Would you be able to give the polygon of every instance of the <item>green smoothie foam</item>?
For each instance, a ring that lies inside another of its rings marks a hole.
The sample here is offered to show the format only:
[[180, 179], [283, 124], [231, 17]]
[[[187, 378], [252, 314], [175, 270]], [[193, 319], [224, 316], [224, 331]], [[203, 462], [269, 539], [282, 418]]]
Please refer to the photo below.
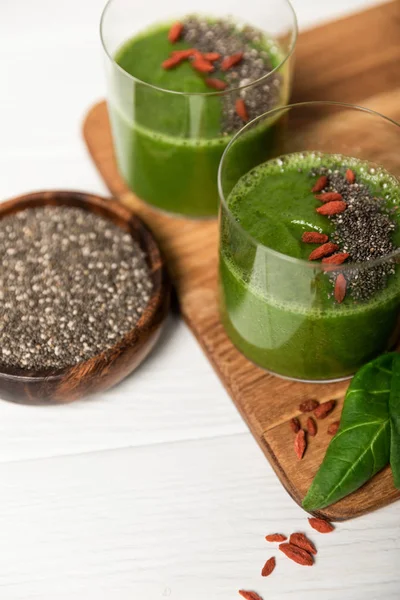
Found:
[[[214, 93], [205, 83], [205, 77], [194, 70], [189, 61], [185, 61], [176, 68], [167, 70], [162, 68], [162, 63], [173, 51], [191, 48], [191, 44], [183, 40], [172, 45], [168, 40], [169, 23], [148, 30], [133, 38], [123, 45], [115, 56], [115, 60], [122, 70], [115, 75], [109, 106], [118, 164], [121, 172], [129, 186], [140, 198], [164, 210], [175, 213], [203, 217], [215, 215], [218, 203], [218, 197], [216, 181], [219, 162], [231, 136], [222, 130], [224, 104], [223, 95]], [[282, 60], [280, 52], [275, 43], [265, 37], [262, 48], [267, 53], [273, 68], [278, 66]], [[288, 83], [282, 72], [282, 82], [278, 104], [286, 102], [288, 92]], [[265, 155], [264, 140], [266, 128], [262, 128], [258, 135]], [[132, 75], [136, 80], [127, 82], [122, 72]], [[257, 150], [257, 139], [252, 141]], [[219, 72], [216, 76], [224, 78]]]
[[[221, 223], [220, 281], [222, 318], [228, 334], [240, 350], [250, 359], [269, 370], [290, 377], [312, 380], [335, 379], [352, 374], [363, 364], [387, 349], [395, 340], [400, 300], [400, 281], [397, 273], [388, 277], [386, 286], [376, 291], [368, 300], [361, 302], [348, 294], [341, 305], [334, 301], [331, 275], [311, 263], [299, 262], [295, 259], [307, 260], [310, 253], [317, 245], [305, 244], [300, 240], [304, 231], [314, 231], [332, 236], [334, 225], [327, 217], [318, 214], [315, 209], [319, 204], [311, 190], [315, 180], [310, 173], [315, 167], [350, 168], [356, 173], [357, 181], [366, 183], [373, 194], [384, 199], [389, 209], [400, 204], [400, 186], [398, 181], [383, 169], [346, 157], [336, 155], [297, 154], [286, 156], [263, 164], [242, 177], [229, 195], [227, 202], [231, 216], [224, 210]], [[393, 234], [393, 244], [400, 246], [400, 232], [397, 226]], [[399, 219], [394, 211], [393, 217], [398, 225]]]

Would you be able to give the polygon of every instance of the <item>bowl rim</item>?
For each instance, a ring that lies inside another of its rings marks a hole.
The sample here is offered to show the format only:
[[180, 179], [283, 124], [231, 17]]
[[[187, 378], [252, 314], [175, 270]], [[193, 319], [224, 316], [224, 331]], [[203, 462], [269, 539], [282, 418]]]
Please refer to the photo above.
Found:
[[[153, 290], [149, 301], [137, 323], [119, 340], [111, 347], [85, 361], [60, 369], [29, 370], [17, 367], [7, 367], [0, 362], [0, 377], [4, 379], [32, 382], [45, 380], [51, 382], [72, 377], [76, 369], [82, 370], [83, 365], [88, 372], [92, 372], [96, 365], [108, 364], [113, 354], [121, 354], [126, 350], [136, 345], [142, 334], [156, 319], [163, 307], [165, 296], [169, 297], [169, 282], [166, 270], [165, 261], [154, 235], [144, 222], [136, 215], [116, 200], [95, 194], [72, 190], [42, 190], [14, 197], [0, 204], [0, 220], [9, 215], [31, 208], [43, 206], [58, 206], [63, 205], [76, 207], [93, 212], [107, 219], [128, 232], [139, 245], [145, 254], [145, 258], [150, 270], [150, 274], [153, 281]], [[123, 222], [127, 227], [122, 227]]]

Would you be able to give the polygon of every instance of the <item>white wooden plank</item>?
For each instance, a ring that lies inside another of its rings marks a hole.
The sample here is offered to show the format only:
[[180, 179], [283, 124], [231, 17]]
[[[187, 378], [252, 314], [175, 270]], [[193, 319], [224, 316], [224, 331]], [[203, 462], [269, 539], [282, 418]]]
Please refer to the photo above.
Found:
[[[9, 600], [83, 598], [87, 600], [119, 600], [171, 598], [175, 600], [233, 600], [239, 587], [257, 590], [265, 599], [294, 600], [359, 600], [398, 600], [400, 585], [398, 563], [400, 547], [400, 525], [395, 506], [338, 526], [336, 532], [324, 536], [309, 529], [305, 514], [284, 491], [248, 433], [230, 437], [48, 459], [0, 465], [0, 597]], [[313, 568], [301, 567], [291, 562], [263, 539], [265, 534], [277, 531], [288, 533], [294, 530], [307, 531], [319, 548], [317, 563]], [[259, 573], [264, 561], [273, 554], [277, 556], [277, 569], [269, 579], [262, 579]]]

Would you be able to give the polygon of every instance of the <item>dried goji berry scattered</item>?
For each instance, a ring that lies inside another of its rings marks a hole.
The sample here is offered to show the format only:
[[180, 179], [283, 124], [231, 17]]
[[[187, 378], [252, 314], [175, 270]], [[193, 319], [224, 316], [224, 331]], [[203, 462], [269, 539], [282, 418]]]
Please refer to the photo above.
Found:
[[168, 36], [168, 40], [172, 43], [174, 43], [178, 41], [181, 36], [183, 32], [184, 26], [181, 22], [177, 22], [173, 23], [169, 31]]
[[307, 431], [310, 436], [314, 438], [317, 433], [317, 426], [313, 418], [312, 417], [308, 417], [307, 422]]
[[208, 61], [203, 59], [202, 57], [195, 55], [195, 57], [191, 64], [194, 69], [201, 73], [209, 73], [213, 71], [214, 71], [214, 66]]
[[306, 449], [306, 441], [305, 434], [304, 430], [300, 429], [296, 435], [294, 442], [294, 449], [297, 457], [300, 461], [303, 457]]
[[235, 108], [236, 112], [241, 119], [245, 122], [249, 121], [248, 120], [248, 114], [246, 105], [243, 99], [242, 98], [238, 98], [235, 104]]
[[202, 55], [204, 59], [209, 61], [213, 62], [217, 60], [221, 57], [221, 54], [217, 52], [210, 52], [206, 53], [203, 53]]
[[310, 526], [317, 531], [321, 533], [329, 533], [333, 531], [334, 529], [333, 525], [330, 522], [320, 518], [319, 518], [312, 517], [308, 519]]
[[243, 58], [243, 52], [238, 52], [236, 53], [231, 55], [224, 58], [221, 64], [221, 69], [222, 71], [226, 71], [240, 62]]
[[336, 278], [335, 282], [334, 291], [334, 295], [335, 299], [338, 303], [342, 303], [346, 295], [347, 283], [346, 279], [342, 273], [339, 273]]
[[335, 265], [339, 265], [346, 261], [349, 256], [349, 253], [345, 253], [343, 252], [341, 253], [337, 253], [329, 257], [326, 257], [322, 259], [322, 263], [325, 263]]
[[177, 50], [172, 52], [172, 57], [176, 57], [182, 59], [186, 59], [196, 54], [197, 50], [193, 48], [189, 48], [191, 49]]
[[282, 542], [286, 540], [287, 538], [285, 535], [277, 533], [273, 533], [275, 534], [270, 534], [265, 537], [265, 539], [269, 542]]
[[239, 593], [245, 600], [262, 600], [261, 596], [259, 596], [256, 592], [252, 591], [239, 590], [238, 594]]
[[225, 81], [215, 78], [206, 78], [205, 81], [206, 85], [214, 89], [219, 90], [225, 90], [228, 84]]
[[321, 191], [325, 188], [328, 182], [328, 177], [324, 175], [317, 180], [311, 191], [315, 193], [317, 193]]
[[297, 417], [293, 417], [290, 421], [289, 424], [293, 432], [296, 433], [300, 430], [300, 423], [298, 418]]
[[343, 197], [340, 193], [332, 192], [328, 192], [316, 196], [316, 200], [317, 199], [325, 203], [327, 202], [338, 201], [343, 201]]
[[331, 242], [328, 242], [324, 244], [313, 250], [309, 256], [309, 261], [318, 260], [335, 252], [339, 249], [338, 245]]
[[317, 208], [315, 211], [324, 216], [332, 216], [338, 214], [342, 212], [347, 208], [347, 204], [343, 201], [332, 201], [334, 202], [329, 202]]
[[333, 436], [336, 435], [340, 425], [340, 421], [334, 421], [336, 422], [331, 423], [328, 428], [327, 431], [328, 434]]
[[304, 413], [313, 411], [314, 410], [319, 406], [319, 401], [315, 399], [308, 399], [304, 401], [299, 405], [299, 410]]
[[346, 179], [348, 183], [352, 184], [355, 182], [356, 178], [355, 174], [351, 169], [347, 169], [346, 174]]
[[280, 544], [279, 549], [289, 558], [299, 564], [305, 566], [312, 566], [314, 562], [313, 558], [311, 554], [305, 550], [293, 544], [289, 543]]
[[302, 242], [307, 243], [314, 243], [323, 244], [327, 242], [329, 238], [326, 234], [324, 234], [316, 232], [304, 232], [302, 236]]
[[336, 405], [336, 401], [332, 399], [319, 405], [314, 411], [314, 414], [317, 419], [323, 419], [327, 417], [332, 411]]
[[275, 557], [270, 557], [266, 562], [263, 568], [262, 569], [261, 574], [264, 578], [265, 577], [269, 576], [273, 571], [275, 569], [276, 563]]
[[289, 539], [290, 543], [301, 548], [314, 555], [316, 555], [317, 551], [314, 544], [302, 533], [292, 533]]
[[174, 56], [169, 57], [169, 58], [162, 62], [162, 65], [161, 63], [162, 68], [167, 70], [173, 68], [181, 63], [183, 59], [179, 58], [181, 57]]

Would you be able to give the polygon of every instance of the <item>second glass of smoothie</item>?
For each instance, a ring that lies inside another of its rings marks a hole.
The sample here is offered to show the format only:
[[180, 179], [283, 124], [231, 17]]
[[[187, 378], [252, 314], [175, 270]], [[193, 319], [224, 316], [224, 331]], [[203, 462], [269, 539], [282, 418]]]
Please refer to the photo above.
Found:
[[[220, 229], [220, 301], [222, 321], [231, 340], [246, 357], [269, 371], [289, 378], [312, 381], [336, 380], [350, 376], [365, 363], [392, 347], [398, 336], [400, 301], [400, 154], [396, 151], [400, 142], [400, 125], [381, 115], [359, 107], [335, 103], [311, 102], [274, 110], [246, 126], [231, 142], [224, 153], [219, 172], [221, 204]], [[276, 123], [275, 148], [266, 162], [253, 155], [253, 165], [236, 163], [236, 146], [250, 138], [263, 123]]]
[[[200, 4], [190, 1], [176, 0], [164, 3], [134, 0], [109, 0], [103, 14], [101, 24], [102, 43], [105, 51], [109, 110], [117, 162], [121, 173], [131, 190], [142, 200], [164, 211], [191, 217], [211, 217], [216, 215], [218, 203], [217, 172], [222, 153], [233, 136], [246, 122], [273, 108], [287, 104], [291, 83], [291, 59], [297, 35], [296, 18], [288, 0], [267, 0], [263, 3], [253, 0], [244, 3], [237, 0], [205, 1]], [[268, 124], [269, 136], [265, 135], [265, 124], [252, 135], [251, 152], [262, 160], [266, 158], [274, 135], [273, 123]], [[248, 161], [249, 148], [246, 142], [237, 151], [237, 161]]]

